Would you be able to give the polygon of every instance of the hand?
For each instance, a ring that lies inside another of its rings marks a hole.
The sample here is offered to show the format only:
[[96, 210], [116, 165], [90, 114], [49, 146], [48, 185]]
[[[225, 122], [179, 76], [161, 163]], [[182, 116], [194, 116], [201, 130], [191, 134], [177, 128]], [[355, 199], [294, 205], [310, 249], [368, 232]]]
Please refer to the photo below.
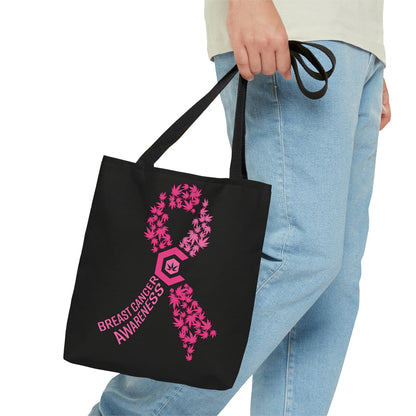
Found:
[[383, 92], [382, 105], [383, 105], [382, 109], [381, 120], [379, 130], [381, 130], [390, 122], [391, 118], [391, 111], [389, 101], [389, 96], [385, 80], [383, 77]]
[[271, 75], [278, 71], [287, 79], [291, 79], [291, 61], [287, 33], [279, 14], [276, 9], [272, 0], [229, 0], [226, 22], [228, 32], [236, 63], [242, 77], [249, 81], [254, 80], [254, 74], [262, 72], [266, 75]]

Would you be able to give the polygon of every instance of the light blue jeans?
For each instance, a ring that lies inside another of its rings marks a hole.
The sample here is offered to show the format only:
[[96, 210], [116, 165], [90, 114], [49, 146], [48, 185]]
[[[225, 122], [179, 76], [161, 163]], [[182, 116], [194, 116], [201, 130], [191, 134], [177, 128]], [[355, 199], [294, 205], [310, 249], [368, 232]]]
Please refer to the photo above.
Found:
[[[239, 373], [233, 388], [226, 390], [211, 390], [119, 374], [110, 380], [99, 401], [92, 409], [90, 416], [187, 416], [217, 416], [243, 384], [252, 376], [251, 416], [327, 416], [341, 371], [358, 309], [361, 266], [368, 230], [368, 211], [372, 190], [382, 104], [382, 92], [384, 65], [374, 54], [342, 41], [314, 41], [331, 49], [337, 60], [326, 95], [318, 100], [307, 99], [299, 89], [292, 70], [292, 80], [285, 80], [278, 71], [273, 75], [256, 74], [247, 87], [246, 116], [246, 161], [248, 178], [272, 184], [272, 194], [249, 338]], [[237, 74], [221, 93], [230, 144], [232, 139], [238, 80]], [[214, 56], [215, 67], [218, 80], [235, 64], [234, 55], [231, 51]], [[310, 77], [300, 67], [300, 74], [307, 88], [317, 90], [323, 85]], [[328, 71], [330, 63], [321, 51], [310, 48]]]

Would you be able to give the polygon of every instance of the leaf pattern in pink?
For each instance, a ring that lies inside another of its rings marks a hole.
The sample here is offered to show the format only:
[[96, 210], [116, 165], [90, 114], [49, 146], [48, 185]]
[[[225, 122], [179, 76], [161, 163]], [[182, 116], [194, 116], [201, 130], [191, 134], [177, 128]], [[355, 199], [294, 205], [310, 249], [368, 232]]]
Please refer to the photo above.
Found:
[[173, 243], [168, 227], [166, 224], [169, 218], [169, 214], [165, 211], [168, 207], [172, 210], [175, 208], [182, 209], [193, 214], [196, 214], [192, 221], [192, 229], [179, 242], [178, 246], [183, 249], [192, 257], [196, 256], [199, 250], [205, 248], [208, 244], [208, 238], [211, 231], [211, 227], [207, 223], [212, 221], [213, 216], [208, 213], [208, 201], [205, 197], [198, 212], [195, 210], [200, 204], [200, 198], [202, 191], [195, 184], [191, 185], [185, 183], [172, 186], [169, 196], [164, 192], [159, 193], [159, 200], [150, 209], [151, 214], [147, 220], [148, 225], [144, 233], [145, 237], [151, 241], [152, 246], [151, 251], [155, 253], [172, 245]]
[[178, 335], [183, 347], [186, 351], [185, 360], [192, 361], [195, 348], [198, 338], [207, 339], [210, 335], [212, 339], [217, 336], [217, 331], [213, 329], [211, 321], [206, 318], [203, 310], [198, 301], [193, 298], [193, 290], [187, 283], [176, 286], [176, 289], [172, 288], [170, 290], [169, 299], [172, 306], [173, 318], [172, 324], [178, 329]]

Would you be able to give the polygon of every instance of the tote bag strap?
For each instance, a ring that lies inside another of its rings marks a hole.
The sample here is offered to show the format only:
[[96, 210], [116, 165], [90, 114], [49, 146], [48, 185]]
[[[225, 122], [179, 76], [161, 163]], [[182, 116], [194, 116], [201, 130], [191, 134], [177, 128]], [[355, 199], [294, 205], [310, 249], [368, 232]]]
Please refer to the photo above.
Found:
[[[243, 179], [247, 180], [247, 175], [245, 159], [245, 105], [248, 80], [243, 79], [236, 64], [224, 75], [210, 91], [197, 102], [169, 127], [141, 156], [136, 163], [139, 167], [153, 167], [155, 162], [178, 140], [228, 84], [237, 72], [239, 77], [232, 146], [232, 155], [230, 167], [230, 179], [239, 180]], [[291, 63], [293, 67], [298, 85], [302, 93], [309, 98], [314, 99], [320, 98], [326, 93], [328, 85], [328, 79], [334, 71], [336, 60], [334, 54], [327, 48], [318, 44], [289, 40], [289, 47], [291, 58]], [[311, 91], [306, 89], [299, 75], [298, 67], [297, 60], [308, 74], [314, 78], [325, 82], [324, 86], [318, 91]], [[330, 59], [332, 66], [327, 72], [312, 52], [303, 45], [308, 45], [318, 48]], [[302, 55], [308, 60], [317, 71], [313, 71], [303, 60]]]

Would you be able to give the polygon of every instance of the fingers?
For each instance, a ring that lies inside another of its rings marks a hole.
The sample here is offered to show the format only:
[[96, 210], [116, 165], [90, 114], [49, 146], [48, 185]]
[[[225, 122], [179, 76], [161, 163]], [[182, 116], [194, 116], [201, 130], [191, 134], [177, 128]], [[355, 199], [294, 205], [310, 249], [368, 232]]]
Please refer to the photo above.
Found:
[[381, 130], [390, 122], [391, 118], [391, 112], [390, 107], [388, 104], [387, 106], [383, 105], [383, 107], [380, 124], [379, 130]]
[[248, 81], [250, 81], [254, 79], [254, 75], [251, 69], [249, 62], [248, 52], [244, 46], [234, 47], [234, 57], [239, 71], [242, 77]]
[[271, 49], [266, 49], [262, 51], [260, 55], [261, 59], [261, 72], [262, 72], [266, 75], [273, 75], [275, 71], [276, 73], [277, 68], [276, 63], [276, 58], [275, 51]]
[[291, 63], [288, 38], [286, 30], [274, 3], [270, 0], [257, 2], [247, 1], [242, 2], [229, 0], [226, 22], [227, 29], [237, 66], [242, 77], [249, 81], [254, 79], [254, 75], [262, 72], [266, 75], [272, 75], [277, 71], [281, 73], [286, 79], [291, 79]]
[[276, 70], [282, 74], [284, 78], [289, 80], [292, 77], [291, 72], [291, 60], [288, 40], [280, 41], [278, 48], [275, 53]]
[[253, 42], [248, 42], [246, 46], [246, 50], [247, 50], [250, 69], [252, 73], [253, 74], [257, 74], [261, 72], [262, 70], [262, 64], [260, 52], [259, 50]]
[[389, 96], [387, 87], [384, 77], [383, 80], [383, 90], [382, 107], [382, 111], [379, 130], [381, 130], [390, 122], [391, 118], [391, 110], [389, 102]]
[[243, 45], [234, 47], [234, 57], [240, 73], [242, 77], [249, 81], [254, 80], [254, 75], [261, 72], [267, 75], [272, 75], [277, 71], [281, 73], [285, 79], [292, 79], [291, 68], [291, 60], [288, 41], [285, 43], [280, 42], [278, 48], [260, 48], [255, 45]]

